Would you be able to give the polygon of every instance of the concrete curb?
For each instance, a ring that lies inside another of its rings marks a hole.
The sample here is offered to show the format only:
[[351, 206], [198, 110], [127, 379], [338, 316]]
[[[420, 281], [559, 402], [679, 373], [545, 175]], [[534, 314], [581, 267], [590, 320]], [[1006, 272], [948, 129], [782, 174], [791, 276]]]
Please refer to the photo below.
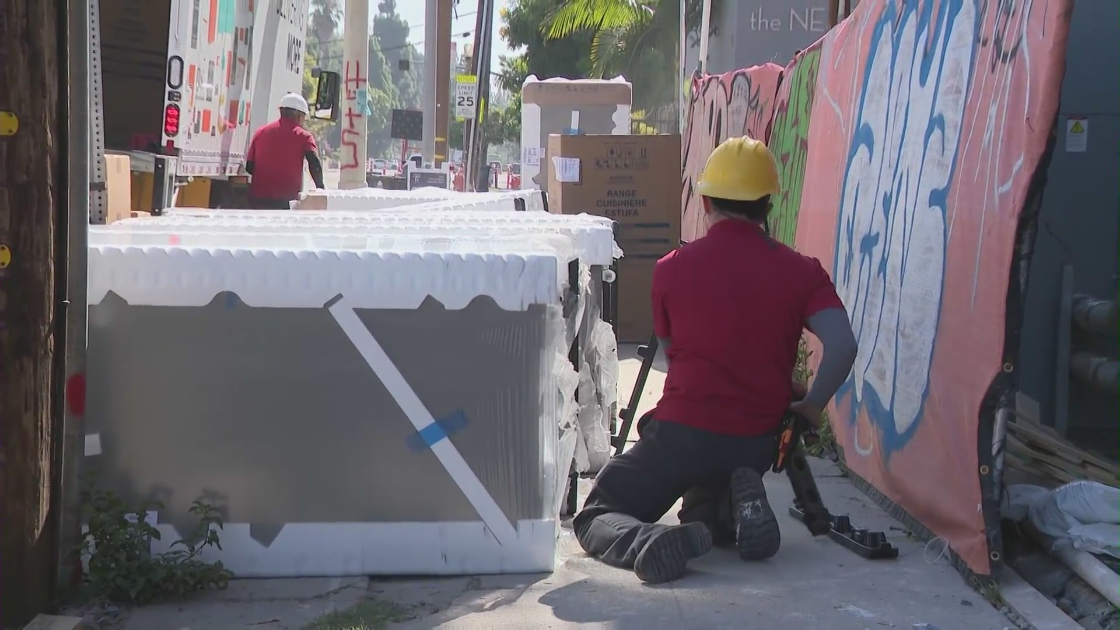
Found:
[[1009, 609], [1030, 625], [1033, 630], [1084, 630], [1082, 626], [1067, 615], [1041, 593], [1035, 589], [1013, 570], [1005, 566], [998, 569], [995, 576], [999, 584], [1001, 597]]

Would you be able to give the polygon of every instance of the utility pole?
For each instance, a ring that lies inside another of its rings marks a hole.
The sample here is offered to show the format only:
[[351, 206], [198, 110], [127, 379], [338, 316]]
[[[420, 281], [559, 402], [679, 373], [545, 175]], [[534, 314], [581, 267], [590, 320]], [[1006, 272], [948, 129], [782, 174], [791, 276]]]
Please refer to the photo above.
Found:
[[426, 60], [426, 66], [431, 65], [434, 69], [435, 84], [434, 121], [434, 166], [439, 167], [449, 159], [448, 141], [451, 110], [449, 104], [449, 97], [451, 78], [452, 18], [457, 0], [436, 0], [438, 11], [435, 28], [436, 42], [434, 63], [429, 64]]
[[0, 7], [0, 477], [0, 628], [21, 625], [49, 606], [54, 574], [52, 499], [53, 455], [56, 433], [52, 417], [52, 397], [54, 393], [55, 348], [56, 224], [64, 190], [60, 183], [60, 152], [64, 151], [66, 135], [59, 109], [63, 78], [58, 56], [66, 11], [57, 0], [6, 0]]
[[423, 140], [422, 147], [423, 159], [425, 163], [434, 161], [435, 148], [437, 96], [437, 70], [434, 62], [438, 53], [438, 14], [442, 8], [443, 0], [425, 0], [424, 25], [424, 55], [422, 79], [423, 83]]
[[368, 67], [368, 50], [370, 35], [369, 0], [346, 0], [344, 14], [343, 52], [344, 58], [342, 81], [343, 114], [341, 118], [340, 189], [354, 189], [366, 187], [366, 165], [368, 157]]
[[477, 77], [478, 87], [476, 102], [477, 111], [472, 120], [467, 121], [465, 128], [466, 148], [464, 181], [469, 191], [477, 190], [482, 166], [485, 162], [485, 142], [483, 126], [488, 115], [492, 41], [491, 41], [494, 5], [493, 0], [479, 0], [476, 22], [473, 56], [471, 60], [471, 73]]

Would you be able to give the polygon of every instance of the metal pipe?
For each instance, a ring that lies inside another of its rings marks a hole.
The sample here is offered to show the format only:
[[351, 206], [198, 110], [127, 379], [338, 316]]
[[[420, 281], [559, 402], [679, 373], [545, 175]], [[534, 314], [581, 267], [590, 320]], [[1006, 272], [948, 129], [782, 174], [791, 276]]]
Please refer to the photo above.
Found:
[[62, 219], [65, 235], [64, 260], [58, 264], [64, 269], [65, 293], [61, 299], [65, 315], [62, 343], [64, 347], [61, 438], [59, 447], [58, 498], [56, 505], [57, 546], [55, 550], [56, 586], [64, 592], [76, 586], [73, 550], [79, 544], [81, 503], [80, 483], [81, 465], [84, 459], [84, 433], [85, 379], [87, 342], [88, 236], [91, 213], [91, 165], [104, 158], [91, 149], [91, 114], [101, 116], [99, 109], [91, 106], [90, 37], [92, 27], [92, 5], [100, 0], [68, 0], [65, 5], [67, 27], [66, 50], [66, 103], [68, 127], [66, 134], [66, 180], [65, 215]]
[[1118, 392], [1118, 379], [1120, 379], [1120, 364], [1117, 360], [1084, 351], [1073, 352], [1069, 362], [1070, 372], [1072, 376], [1103, 391], [1114, 393]]
[[1014, 418], [1014, 410], [1012, 406], [1005, 404], [996, 410], [992, 436], [992, 460], [993, 498], [997, 506], [1002, 496], [1004, 464], [1008, 429], [1008, 425]]
[[1120, 327], [1120, 311], [1117, 301], [1099, 299], [1083, 294], [1074, 294], [1072, 304], [1072, 314], [1074, 322], [1081, 328], [1089, 332], [1099, 335], [1115, 335]]
[[1065, 264], [1062, 270], [1062, 277], [1060, 287], [1055, 374], [1054, 430], [1062, 437], [1066, 437], [1069, 425], [1069, 403], [1071, 338], [1072, 302], [1074, 275], [1073, 265]]

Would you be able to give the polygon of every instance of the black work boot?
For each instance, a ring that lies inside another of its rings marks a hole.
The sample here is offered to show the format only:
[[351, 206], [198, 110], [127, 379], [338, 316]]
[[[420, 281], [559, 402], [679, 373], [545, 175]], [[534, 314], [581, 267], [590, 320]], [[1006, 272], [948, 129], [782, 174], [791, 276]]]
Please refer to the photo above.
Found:
[[656, 584], [677, 580], [685, 574], [687, 561], [705, 555], [712, 548], [712, 538], [707, 526], [702, 523], [696, 522], [670, 527], [652, 537], [636, 559], [634, 567], [635, 574], [645, 583]]
[[768, 502], [762, 478], [755, 469], [741, 468], [733, 472], [731, 478], [731, 495], [733, 515], [736, 527], [736, 539], [738, 552], [741, 559], [747, 561], [757, 561], [769, 559], [777, 553], [780, 545], [780, 532], [777, 520]]

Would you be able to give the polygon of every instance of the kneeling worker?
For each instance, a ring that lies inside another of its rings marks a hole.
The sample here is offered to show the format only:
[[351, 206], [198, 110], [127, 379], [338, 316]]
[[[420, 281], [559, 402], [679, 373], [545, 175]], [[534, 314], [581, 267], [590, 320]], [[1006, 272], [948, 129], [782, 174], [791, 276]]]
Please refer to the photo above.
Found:
[[258, 129], [251, 141], [246, 160], [245, 169], [252, 177], [249, 190], [250, 203], [254, 209], [290, 209], [290, 201], [298, 200], [303, 188], [303, 165], [305, 161], [316, 188], [324, 190], [323, 173], [314, 136], [301, 126], [309, 113], [308, 102], [300, 94], [290, 93], [282, 97], [280, 103], [280, 118]]
[[[712, 514], [724, 512], [742, 560], [764, 560], [776, 555], [780, 542], [779, 526], [766, 496], [761, 476], [773, 465], [780, 422], [787, 410], [799, 413], [819, 426], [825, 406], [846, 378], [856, 357], [856, 343], [844, 306], [821, 263], [771, 239], [764, 230], [772, 195], [780, 190], [775, 159], [763, 143], [746, 137], [728, 139], [712, 152], [697, 185], [710, 226], [707, 236], [664, 256], [655, 267], [652, 292], [655, 332], [670, 363], [663, 396], [635, 446], [609, 461], [597, 477], [583, 509], [574, 519], [575, 532], [584, 550], [610, 565], [631, 569], [646, 583], [663, 583], [683, 576], [688, 561], [706, 553], [713, 546], [713, 523], [698, 520], [671, 527], [656, 523], [686, 492], [711, 490]], [[813, 384], [802, 400], [792, 401], [792, 378], [801, 334], [806, 327], [822, 341], [823, 355]]]

